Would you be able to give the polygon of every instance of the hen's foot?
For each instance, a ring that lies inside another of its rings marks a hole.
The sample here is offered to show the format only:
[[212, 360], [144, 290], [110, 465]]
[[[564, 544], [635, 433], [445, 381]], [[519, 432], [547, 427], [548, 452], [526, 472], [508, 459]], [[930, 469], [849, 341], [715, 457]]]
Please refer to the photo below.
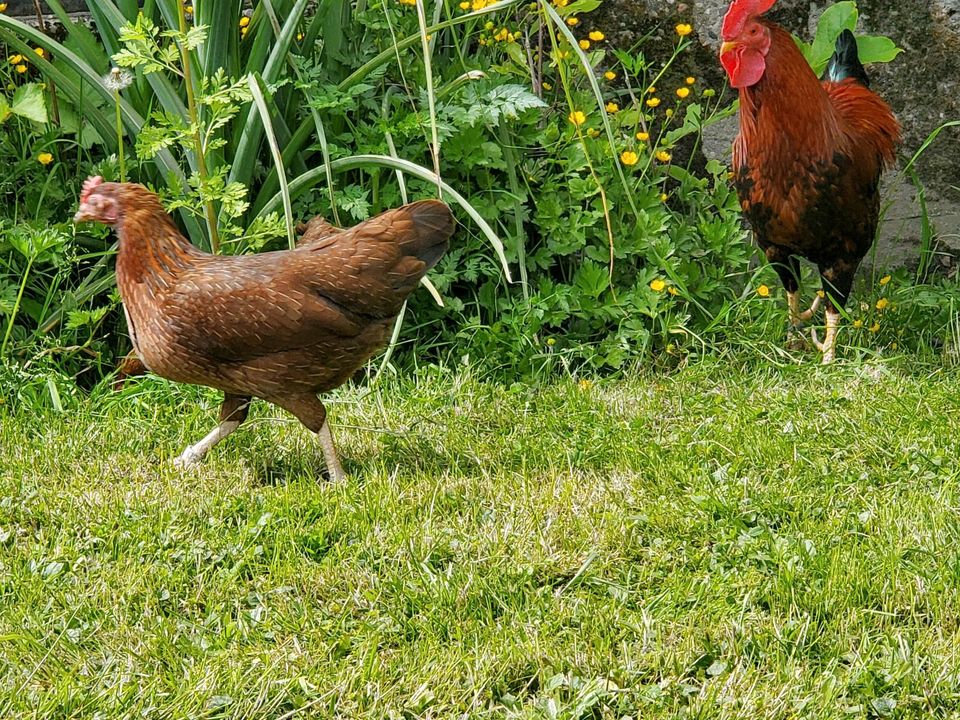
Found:
[[793, 325], [788, 329], [785, 344], [785, 349], [792, 351], [802, 351], [808, 349], [808, 343], [804, 333], [802, 324]]
[[818, 292], [810, 307], [806, 310], [801, 312], [799, 308], [800, 298], [799, 291], [787, 292], [788, 306], [791, 326], [795, 327], [800, 326], [814, 317], [819, 308], [822, 298]]
[[323, 452], [326, 465], [326, 471], [329, 480], [333, 482], [339, 482], [346, 479], [346, 475], [340, 463], [336, 452], [328, 422], [324, 421], [318, 435]]
[[200, 462], [210, 449], [237, 429], [241, 423], [236, 419], [222, 422], [206, 436], [196, 444], [188, 446], [173, 462], [175, 467], [182, 470], [194, 466]]
[[811, 328], [811, 337], [814, 344], [823, 354], [822, 364], [829, 364], [834, 361], [836, 352], [836, 340], [839, 327], [840, 315], [838, 311], [828, 308], [825, 313], [826, 317], [825, 337], [823, 343], [819, 342], [815, 328]]

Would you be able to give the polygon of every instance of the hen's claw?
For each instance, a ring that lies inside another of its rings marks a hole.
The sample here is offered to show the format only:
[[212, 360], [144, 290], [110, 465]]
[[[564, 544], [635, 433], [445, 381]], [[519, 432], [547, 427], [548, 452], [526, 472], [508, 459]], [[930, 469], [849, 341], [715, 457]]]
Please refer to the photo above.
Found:
[[811, 327], [811, 337], [814, 345], [823, 353], [822, 364], [826, 365], [831, 363], [835, 360], [836, 344], [836, 340], [838, 332], [840, 316], [839, 312], [828, 307], [826, 311], [826, 324], [824, 341], [821, 343], [818, 338], [815, 328]]

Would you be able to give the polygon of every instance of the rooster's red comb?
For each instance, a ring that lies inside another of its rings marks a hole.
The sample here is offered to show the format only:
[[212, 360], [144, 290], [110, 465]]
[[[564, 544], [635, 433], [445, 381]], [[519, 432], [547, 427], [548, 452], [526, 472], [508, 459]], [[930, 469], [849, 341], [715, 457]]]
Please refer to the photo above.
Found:
[[763, 14], [775, 4], [776, 0], [733, 0], [723, 20], [721, 36], [725, 40], [731, 40], [739, 36], [747, 22], [751, 18]]
[[86, 202], [89, 197], [95, 189], [98, 186], [103, 183], [103, 178], [100, 176], [91, 176], [86, 179], [82, 187], [80, 198], [80, 202], [82, 203]]

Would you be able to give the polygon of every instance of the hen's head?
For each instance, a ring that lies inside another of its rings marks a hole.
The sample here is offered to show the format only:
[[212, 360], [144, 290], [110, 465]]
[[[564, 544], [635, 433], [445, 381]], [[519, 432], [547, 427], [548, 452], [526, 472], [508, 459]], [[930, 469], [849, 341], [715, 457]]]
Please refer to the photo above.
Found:
[[101, 176], [90, 177], [85, 181], [81, 191], [79, 208], [74, 217], [74, 223], [86, 221], [97, 222], [112, 226], [116, 226], [126, 212], [138, 208], [159, 206], [156, 196], [141, 185], [130, 183], [105, 182]]
[[728, 75], [731, 87], [739, 89], [749, 87], [759, 82], [765, 71], [765, 59], [771, 45], [771, 35], [769, 27], [759, 18], [775, 4], [776, 0], [733, 0], [723, 20], [721, 35], [723, 42], [720, 52], [720, 61]]

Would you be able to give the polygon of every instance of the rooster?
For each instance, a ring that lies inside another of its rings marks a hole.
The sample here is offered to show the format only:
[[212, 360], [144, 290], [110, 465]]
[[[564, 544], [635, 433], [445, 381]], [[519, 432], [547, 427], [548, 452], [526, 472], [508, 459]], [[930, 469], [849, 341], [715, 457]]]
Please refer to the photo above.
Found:
[[[758, 244], [780, 277], [787, 294], [792, 335], [817, 312], [821, 295], [826, 297], [824, 342], [820, 343], [812, 329], [813, 342], [822, 353], [824, 364], [834, 361], [841, 310], [846, 303], [859, 264], [873, 242], [879, 218], [879, 181], [882, 170], [893, 163], [901, 128], [888, 105], [868, 88], [868, 77], [859, 59], [855, 36], [847, 29], [837, 39], [835, 52], [822, 79], [817, 78], [788, 32], [762, 16], [776, 0], [733, 0], [722, 22], [720, 61], [740, 98], [739, 133], [733, 148], [734, 183]], [[818, 265], [823, 289], [808, 310], [800, 312], [799, 256]]]
[[133, 347], [145, 366], [155, 374], [171, 380], [212, 387], [225, 392], [218, 426], [198, 443], [187, 447], [175, 462], [180, 467], [192, 466], [245, 420], [252, 397], [259, 397], [290, 412], [319, 437], [329, 477], [337, 481], [345, 475], [336, 454], [325, 408], [317, 394], [339, 387], [386, 342], [404, 300], [445, 252], [454, 227], [453, 215], [443, 201], [421, 201], [387, 212], [347, 230], [320, 227], [297, 249], [244, 256], [217, 256], [202, 252], [181, 235], [155, 195], [138, 184], [106, 182], [96, 176], [85, 181], [74, 222], [95, 221], [114, 227], [119, 241], [116, 275]]

